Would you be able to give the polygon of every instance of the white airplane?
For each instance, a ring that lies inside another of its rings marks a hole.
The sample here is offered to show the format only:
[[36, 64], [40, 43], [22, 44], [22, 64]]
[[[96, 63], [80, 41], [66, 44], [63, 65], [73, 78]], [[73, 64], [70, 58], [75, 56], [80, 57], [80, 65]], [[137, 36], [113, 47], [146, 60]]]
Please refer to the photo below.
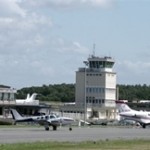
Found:
[[37, 93], [33, 93], [30, 97], [30, 93], [29, 95], [28, 93], [26, 99], [16, 99], [16, 103], [19, 104], [26, 104], [36, 102], [38, 100], [35, 100], [35, 99], [37, 95]]
[[147, 125], [150, 125], [150, 112], [144, 111], [139, 111], [131, 109], [127, 104], [122, 101], [116, 101], [116, 106], [118, 107], [119, 111], [119, 115], [123, 117], [124, 119], [128, 120], [132, 120], [140, 123], [140, 125], [144, 128], [146, 128]]
[[53, 128], [53, 130], [57, 130], [57, 127], [61, 125], [69, 125], [69, 130], [72, 130], [71, 125], [74, 121], [74, 119], [73, 118], [65, 117], [60, 117], [54, 114], [46, 115], [39, 116], [23, 117], [18, 113], [16, 109], [11, 109], [11, 113], [13, 118], [15, 121], [15, 123], [20, 122], [36, 122], [45, 127], [45, 130], [49, 130], [49, 126], [52, 126]]

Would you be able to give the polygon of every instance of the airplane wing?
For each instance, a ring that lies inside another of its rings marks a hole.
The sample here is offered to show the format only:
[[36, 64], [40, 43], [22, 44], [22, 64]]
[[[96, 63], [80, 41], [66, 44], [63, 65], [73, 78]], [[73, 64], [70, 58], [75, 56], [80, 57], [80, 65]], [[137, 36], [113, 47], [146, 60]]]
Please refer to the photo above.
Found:
[[28, 118], [24, 119], [16, 120], [16, 122], [31, 122], [35, 121], [31, 118]]
[[53, 126], [66, 125], [70, 125], [75, 121], [71, 118], [65, 117], [57, 117], [59, 118], [54, 118], [44, 119], [46, 118], [42, 119], [41, 118], [36, 120], [35, 121], [41, 125], [48, 126]]
[[60, 117], [61, 123], [63, 125], [68, 125], [72, 124], [75, 120], [73, 118], [65, 117]]
[[33, 121], [35, 121], [41, 125], [55, 126], [59, 126], [61, 122], [61, 120], [57, 118], [52, 118], [54, 119], [46, 119], [48, 120], [44, 119], [37, 119]]

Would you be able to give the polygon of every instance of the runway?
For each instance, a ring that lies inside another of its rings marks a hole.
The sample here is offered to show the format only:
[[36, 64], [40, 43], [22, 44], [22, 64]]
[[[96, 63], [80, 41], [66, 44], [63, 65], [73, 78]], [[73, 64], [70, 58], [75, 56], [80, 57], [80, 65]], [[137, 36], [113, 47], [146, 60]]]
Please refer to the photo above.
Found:
[[123, 139], [150, 139], [150, 128], [145, 129], [139, 128], [125, 128], [109, 127], [103, 128], [105, 127], [76, 127], [71, 131], [69, 131], [67, 127], [58, 128], [58, 130], [56, 131], [51, 131], [53, 130], [47, 131], [45, 131], [44, 128], [40, 127], [32, 127], [28, 128], [18, 127], [20, 128], [14, 127], [15, 128], [9, 127], [11, 128], [0, 128], [0, 143], [25, 143], [29, 142], [46, 141], [56, 141], [60, 142], [65, 141], [75, 142], [88, 141], [108, 140]]

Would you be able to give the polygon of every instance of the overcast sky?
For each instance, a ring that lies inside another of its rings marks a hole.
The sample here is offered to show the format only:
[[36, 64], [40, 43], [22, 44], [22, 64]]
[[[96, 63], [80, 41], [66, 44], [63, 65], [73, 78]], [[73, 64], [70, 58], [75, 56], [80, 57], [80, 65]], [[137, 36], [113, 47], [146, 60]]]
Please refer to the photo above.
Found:
[[0, 84], [8, 85], [14, 88], [19, 89], [24, 87], [48, 85], [50, 84], [75, 83], [75, 73], [79, 67], [84, 67], [83, 61], [87, 59], [93, 52], [93, 45], [95, 42], [95, 55], [100, 57], [103, 56], [110, 56], [114, 58], [116, 63], [113, 70], [117, 72], [117, 84], [150, 84], [150, 0], [0, 0], [0, 80]]

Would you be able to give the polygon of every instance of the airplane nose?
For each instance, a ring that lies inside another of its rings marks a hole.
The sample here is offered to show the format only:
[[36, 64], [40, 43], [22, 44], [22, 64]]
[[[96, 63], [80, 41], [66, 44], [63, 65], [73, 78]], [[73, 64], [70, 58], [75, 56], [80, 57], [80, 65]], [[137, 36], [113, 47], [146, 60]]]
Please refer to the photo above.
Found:
[[121, 116], [125, 116], [125, 114], [123, 113], [118, 114]]

